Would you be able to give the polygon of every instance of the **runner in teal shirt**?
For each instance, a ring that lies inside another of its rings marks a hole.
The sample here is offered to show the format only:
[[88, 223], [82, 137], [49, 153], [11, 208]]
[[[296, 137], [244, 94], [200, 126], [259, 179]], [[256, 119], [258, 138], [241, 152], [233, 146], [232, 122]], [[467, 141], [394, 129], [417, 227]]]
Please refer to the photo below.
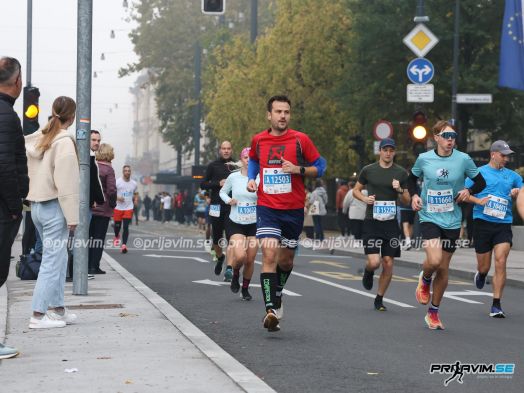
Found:
[[[482, 191], [485, 186], [485, 181], [470, 157], [466, 154], [454, 149], [457, 134], [452, 126], [445, 121], [438, 121], [433, 128], [434, 139], [437, 145], [435, 150], [421, 154], [412, 169], [408, 182], [408, 186], [412, 199], [412, 209], [419, 212], [420, 226], [426, 257], [416, 291], [416, 300], [422, 304], [428, 304], [431, 297], [431, 303], [425, 318], [425, 322], [430, 329], [445, 329], [439, 317], [439, 307], [448, 283], [448, 275], [449, 265], [459, 237], [462, 214], [458, 203], [463, 202], [469, 198], [471, 194]], [[417, 195], [416, 184], [419, 177], [423, 179], [423, 185], [421, 195]], [[464, 187], [464, 181], [467, 176], [475, 182], [470, 189]], [[430, 291], [433, 274], [435, 274], [432, 295]]]
[[[520, 175], [513, 171], [505, 168], [510, 156], [513, 152], [505, 141], [500, 140], [494, 142], [490, 149], [490, 162], [479, 169], [486, 181], [486, 189], [469, 198], [469, 202], [475, 203], [473, 214], [474, 221], [473, 230], [473, 237], [477, 260], [477, 271], [475, 275], [474, 282], [478, 289], [483, 289], [486, 277], [491, 267], [492, 254], [495, 253], [495, 271], [492, 282], [493, 286], [493, 302], [489, 316], [496, 318], [506, 318], [500, 302], [505, 283], [506, 273], [506, 263], [512, 244], [512, 198], [516, 198], [523, 183]], [[467, 179], [466, 186], [471, 186], [471, 182]]]

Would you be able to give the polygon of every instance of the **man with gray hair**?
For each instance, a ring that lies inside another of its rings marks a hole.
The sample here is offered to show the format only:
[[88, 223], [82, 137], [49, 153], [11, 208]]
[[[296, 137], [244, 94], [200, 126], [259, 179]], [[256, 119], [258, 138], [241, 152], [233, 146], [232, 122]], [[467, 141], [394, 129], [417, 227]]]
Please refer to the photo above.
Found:
[[[29, 187], [29, 182], [24, 139], [20, 119], [12, 107], [22, 91], [21, 68], [20, 63], [16, 59], [8, 57], [0, 57], [0, 181], [2, 185], [0, 189], [0, 287], [6, 282], [9, 271], [11, 248], [19, 228], [22, 216], [22, 201], [27, 195]], [[12, 358], [18, 354], [18, 350], [6, 346], [0, 343], [0, 359]]]

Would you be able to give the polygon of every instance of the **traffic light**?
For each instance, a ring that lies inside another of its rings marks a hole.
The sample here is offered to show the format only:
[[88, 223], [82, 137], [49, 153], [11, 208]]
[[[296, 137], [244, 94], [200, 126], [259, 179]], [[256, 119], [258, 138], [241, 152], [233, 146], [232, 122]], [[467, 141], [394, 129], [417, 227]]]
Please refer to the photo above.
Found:
[[359, 134], [357, 135], [351, 136], [349, 139], [353, 142], [348, 146], [360, 155], [364, 154], [365, 150], [365, 142], [363, 137]]
[[413, 151], [416, 156], [426, 151], [426, 145], [429, 134], [427, 127], [427, 117], [425, 113], [421, 110], [417, 110], [413, 115], [410, 124], [409, 135], [413, 142]]
[[224, 14], [225, 10], [225, 0], [202, 0], [202, 11], [204, 14], [215, 15], [220, 15]]
[[38, 88], [34, 87], [24, 87], [23, 94], [23, 131], [26, 136], [33, 133], [39, 129], [38, 117], [39, 113], [39, 99], [40, 93]]

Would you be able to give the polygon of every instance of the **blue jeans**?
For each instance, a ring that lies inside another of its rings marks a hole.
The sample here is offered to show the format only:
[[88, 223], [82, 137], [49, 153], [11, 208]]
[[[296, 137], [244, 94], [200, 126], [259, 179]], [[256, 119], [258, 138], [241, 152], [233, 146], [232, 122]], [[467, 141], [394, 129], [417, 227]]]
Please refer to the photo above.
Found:
[[324, 239], [324, 233], [322, 225], [322, 216], [318, 215], [314, 215], [312, 216], [314, 225], [315, 239], [318, 240], [323, 241]]
[[32, 301], [32, 310], [41, 313], [46, 313], [49, 308], [60, 307], [64, 307], [64, 292], [67, 264], [67, 250], [68, 230], [66, 221], [58, 201], [59, 200], [56, 199], [44, 202], [32, 202], [32, 218], [38, 232], [42, 238], [43, 246], [43, 251], [40, 269], [37, 281], [34, 289]]

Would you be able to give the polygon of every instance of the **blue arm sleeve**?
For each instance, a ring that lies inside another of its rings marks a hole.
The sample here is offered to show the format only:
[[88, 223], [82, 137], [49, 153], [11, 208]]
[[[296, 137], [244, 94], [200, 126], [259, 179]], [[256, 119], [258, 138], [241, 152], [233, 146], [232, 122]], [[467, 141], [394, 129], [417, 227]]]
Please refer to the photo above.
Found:
[[248, 178], [249, 180], [253, 180], [256, 179], [257, 175], [259, 175], [260, 170], [260, 166], [259, 162], [251, 158], [250, 157], [248, 164]]
[[323, 176], [326, 170], [327, 166], [327, 162], [323, 157], [319, 157], [318, 159], [311, 163], [311, 166], [313, 166], [317, 168], [317, 178], [319, 178]]

